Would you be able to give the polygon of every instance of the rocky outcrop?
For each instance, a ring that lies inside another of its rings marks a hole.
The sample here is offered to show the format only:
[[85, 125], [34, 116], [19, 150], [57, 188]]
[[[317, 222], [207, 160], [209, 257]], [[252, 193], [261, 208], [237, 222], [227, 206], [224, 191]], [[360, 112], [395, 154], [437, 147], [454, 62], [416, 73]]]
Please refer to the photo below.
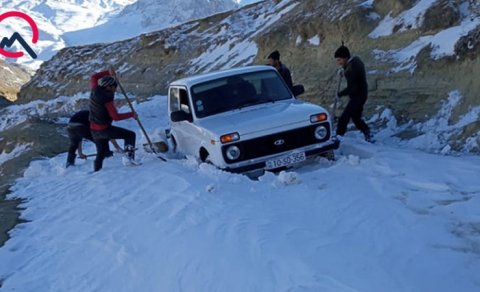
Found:
[[5, 101], [14, 102], [17, 98], [17, 94], [20, 90], [21, 86], [27, 82], [30, 78], [30, 75], [26, 71], [19, 67], [15, 65], [10, 64], [0, 59], [0, 108], [4, 105], [9, 104]]

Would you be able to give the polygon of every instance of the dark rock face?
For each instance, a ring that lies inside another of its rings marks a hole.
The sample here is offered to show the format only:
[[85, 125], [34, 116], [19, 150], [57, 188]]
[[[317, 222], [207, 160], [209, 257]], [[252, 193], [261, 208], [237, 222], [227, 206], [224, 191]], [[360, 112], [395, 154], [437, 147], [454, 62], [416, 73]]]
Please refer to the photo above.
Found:
[[459, 3], [455, 3], [451, 1], [439, 1], [426, 11], [424, 18], [424, 22], [421, 28], [421, 32], [433, 32], [453, 26], [458, 25], [461, 20], [461, 14], [460, 10]]

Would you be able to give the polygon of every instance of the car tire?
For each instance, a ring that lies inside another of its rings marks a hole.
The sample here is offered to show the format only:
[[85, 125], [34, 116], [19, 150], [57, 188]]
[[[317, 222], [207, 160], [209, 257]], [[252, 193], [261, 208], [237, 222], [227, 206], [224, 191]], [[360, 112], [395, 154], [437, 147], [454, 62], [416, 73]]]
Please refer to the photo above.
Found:
[[201, 161], [205, 163], [212, 163], [209, 160], [209, 156], [210, 156], [209, 152], [204, 148], [202, 147], [199, 151], [199, 156]]

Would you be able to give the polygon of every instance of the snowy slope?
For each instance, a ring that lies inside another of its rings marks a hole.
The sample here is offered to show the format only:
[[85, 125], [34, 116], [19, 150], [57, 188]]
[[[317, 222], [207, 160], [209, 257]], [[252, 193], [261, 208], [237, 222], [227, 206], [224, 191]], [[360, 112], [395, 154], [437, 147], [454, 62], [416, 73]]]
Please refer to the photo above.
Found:
[[[428, 154], [395, 146], [365, 144], [354, 132], [345, 138], [334, 164], [321, 160], [279, 175], [267, 174], [254, 181], [240, 175], [226, 173], [191, 159], [175, 159], [165, 163], [140, 151], [138, 155], [144, 161], [141, 167], [123, 167], [119, 157], [107, 158], [103, 171], [91, 174], [92, 161], [78, 161], [77, 166], [64, 170], [65, 155], [33, 162], [14, 187], [12, 196], [24, 198], [22, 217], [30, 222], [18, 226], [11, 233], [12, 237], [0, 251], [0, 282], [5, 291], [283, 291], [437, 291], [456, 291], [471, 292], [480, 290], [478, 271], [480, 267], [479, 253], [480, 157], [448, 157]], [[148, 133], [159, 133], [166, 125], [166, 97], [157, 97], [136, 106]], [[118, 124], [127, 127], [139, 131], [134, 121], [130, 120]], [[86, 143], [86, 152], [94, 151], [93, 144]]]
[[[456, 55], [455, 46], [460, 39], [476, 29], [480, 26], [480, 1], [469, 1], [460, 4], [460, 11], [463, 19], [459, 24], [440, 31], [435, 34], [421, 36], [406, 47], [385, 51], [376, 49], [372, 52], [377, 60], [387, 60], [398, 65], [389, 71], [395, 73], [406, 70], [413, 73], [417, 66], [417, 57], [424, 48], [431, 48], [430, 57], [435, 60]], [[425, 12], [439, 1], [436, 0], [420, 0], [413, 7], [401, 13], [393, 18], [389, 13], [368, 36], [375, 39], [392, 36], [396, 28], [398, 33], [418, 29], [423, 24]]]
[[237, 7], [235, 1], [231, 0], [210, 0], [206, 1], [178, 0], [139, 0], [134, 3], [125, 7], [123, 11], [115, 17], [101, 25], [88, 29], [71, 32], [64, 35], [64, 38], [69, 45], [76, 45], [98, 43], [105, 43], [117, 41], [134, 37], [140, 34], [154, 31], [185, 22], [190, 20], [202, 18], [219, 12], [231, 10]]
[[[29, 14], [36, 22], [40, 30], [39, 42], [33, 47], [39, 57], [35, 60], [28, 57], [18, 59], [16, 62], [26, 65], [33, 70], [38, 68], [42, 62], [49, 59], [58, 51], [67, 46], [89, 44], [97, 42], [111, 42], [121, 40], [190, 20], [213, 14], [217, 12], [233, 9], [239, 5], [233, 0], [164, 0], [160, 1], [152, 0], [34, 0], [30, 1], [14, 0], [4, 0], [0, 12], [18, 10]], [[31, 30], [23, 21], [9, 20], [2, 21], [0, 28], [1, 36], [10, 36], [16, 30], [27, 39], [31, 39]]]

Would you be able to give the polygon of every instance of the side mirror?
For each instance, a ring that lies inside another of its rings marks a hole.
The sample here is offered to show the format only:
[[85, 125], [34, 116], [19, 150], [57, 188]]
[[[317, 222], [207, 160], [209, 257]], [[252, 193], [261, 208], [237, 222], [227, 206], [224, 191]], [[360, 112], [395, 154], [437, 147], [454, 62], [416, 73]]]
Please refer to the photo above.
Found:
[[170, 114], [170, 118], [172, 122], [190, 121], [192, 120], [192, 118], [191, 114], [187, 113], [184, 111], [175, 111]]
[[294, 87], [293, 85], [292, 91], [295, 97], [300, 95], [304, 93], [305, 91], [304, 86], [302, 85], [295, 85]]

